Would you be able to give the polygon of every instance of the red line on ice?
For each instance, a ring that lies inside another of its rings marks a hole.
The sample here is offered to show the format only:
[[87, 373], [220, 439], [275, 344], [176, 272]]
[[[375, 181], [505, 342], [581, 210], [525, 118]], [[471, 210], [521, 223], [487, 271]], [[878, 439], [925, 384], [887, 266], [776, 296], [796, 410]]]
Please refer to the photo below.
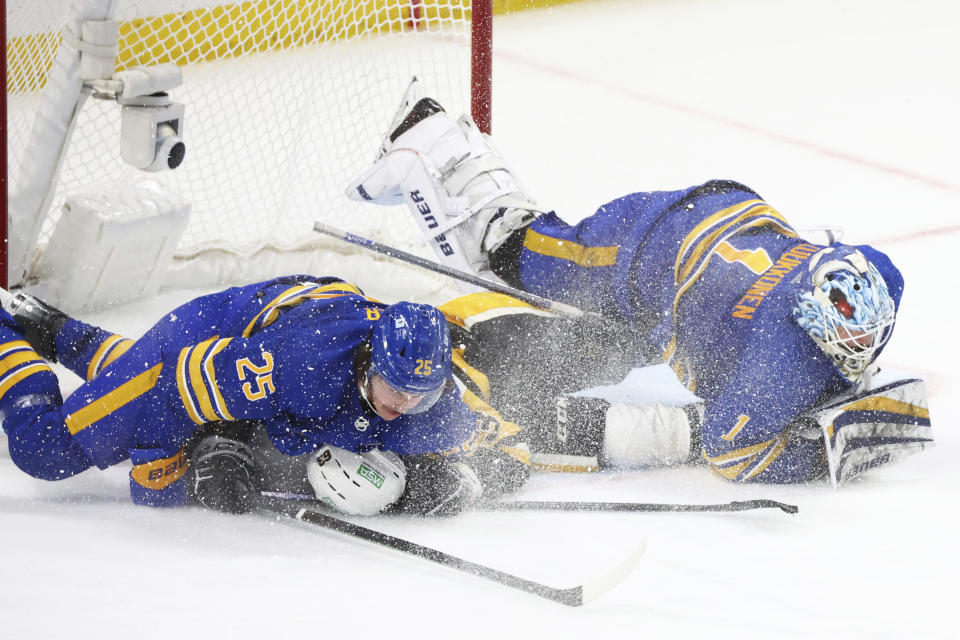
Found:
[[805, 140], [779, 133], [656, 96], [640, 92], [537, 61], [515, 53], [500, 50], [495, 55], [500, 58], [535, 68], [549, 74], [568, 78], [583, 83], [600, 87], [613, 92], [628, 96], [634, 99], [663, 107], [674, 111], [687, 113], [702, 119], [752, 133], [853, 164], [871, 168], [880, 172], [912, 180], [932, 187], [960, 193], [960, 185], [946, 182], [901, 168], [870, 160], [856, 155], [815, 144]]

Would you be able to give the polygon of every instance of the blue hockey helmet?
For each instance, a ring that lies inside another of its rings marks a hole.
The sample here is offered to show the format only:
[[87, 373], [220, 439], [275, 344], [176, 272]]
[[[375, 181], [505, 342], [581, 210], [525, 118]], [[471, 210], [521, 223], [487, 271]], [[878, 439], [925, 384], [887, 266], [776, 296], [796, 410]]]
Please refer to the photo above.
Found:
[[807, 271], [798, 291], [794, 319], [835, 363], [845, 377], [856, 382], [889, 339], [895, 320], [896, 308], [886, 283], [877, 269], [858, 249], [845, 245], [833, 245], [813, 255], [808, 263]]
[[451, 371], [451, 339], [446, 319], [438, 309], [430, 305], [407, 302], [400, 302], [385, 308], [373, 330], [371, 340], [371, 365], [368, 375], [379, 375], [388, 386], [395, 391], [415, 398], [416, 404], [404, 408], [403, 413], [418, 413], [428, 410], [439, 399]]

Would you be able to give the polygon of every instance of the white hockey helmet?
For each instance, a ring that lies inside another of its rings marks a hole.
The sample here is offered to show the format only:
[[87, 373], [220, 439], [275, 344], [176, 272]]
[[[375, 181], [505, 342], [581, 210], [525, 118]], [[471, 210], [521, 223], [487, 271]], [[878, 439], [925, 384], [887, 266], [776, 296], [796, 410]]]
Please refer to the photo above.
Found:
[[357, 453], [330, 445], [326, 445], [310, 456], [307, 468], [307, 477], [318, 499], [341, 512], [353, 515], [376, 515], [398, 500], [405, 490], [406, 480], [406, 469], [399, 457], [392, 452], [375, 449], [362, 453]]

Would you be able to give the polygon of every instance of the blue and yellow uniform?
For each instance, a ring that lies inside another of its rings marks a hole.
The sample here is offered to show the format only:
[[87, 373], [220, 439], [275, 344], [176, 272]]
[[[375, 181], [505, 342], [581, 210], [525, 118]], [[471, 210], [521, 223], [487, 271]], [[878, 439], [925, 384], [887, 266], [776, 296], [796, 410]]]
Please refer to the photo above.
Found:
[[[719, 475], [737, 481], [797, 482], [811, 478], [822, 465], [822, 444], [801, 438], [787, 425], [819, 400], [850, 389], [852, 385], [793, 318], [798, 278], [810, 256], [824, 247], [803, 240], [779, 213], [747, 187], [731, 181], [714, 181], [684, 190], [631, 194], [604, 205], [577, 225], [569, 225], [552, 213], [542, 215], [517, 235], [520, 244], [513, 266], [501, 275], [534, 293], [620, 318], [641, 329], [656, 351], [671, 363], [681, 380], [707, 403], [703, 436], [704, 458]], [[903, 289], [903, 276], [884, 254], [866, 245], [856, 247], [879, 269], [898, 308]]]
[[427, 412], [384, 421], [365, 404], [359, 392], [358, 359], [385, 304], [365, 297], [357, 287], [337, 279], [294, 275], [197, 298], [169, 313], [136, 342], [70, 319], [55, 337], [59, 362], [88, 380], [63, 402], [53, 372], [22, 337], [9, 314], [0, 315], [0, 408], [13, 462], [32, 476], [53, 480], [68, 477], [94, 465], [101, 469], [131, 458], [131, 489], [134, 502], [161, 506], [182, 504], [187, 500], [185, 442], [200, 426], [208, 422], [254, 419], [263, 423], [273, 445], [288, 456], [308, 452], [327, 444], [354, 450], [378, 445], [404, 455], [448, 450], [473, 437], [478, 422], [450, 383], [441, 399]]

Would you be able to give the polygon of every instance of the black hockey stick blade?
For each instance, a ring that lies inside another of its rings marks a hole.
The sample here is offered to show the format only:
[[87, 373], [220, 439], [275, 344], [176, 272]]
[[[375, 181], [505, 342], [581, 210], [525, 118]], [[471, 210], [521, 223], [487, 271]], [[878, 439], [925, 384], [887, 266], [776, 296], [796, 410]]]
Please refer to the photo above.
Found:
[[778, 508], [787, 513], [794, 514], [798, 512], [797, 506], [766, 499], [745, 500], [719, 504], [671, 504], [616, 502], [532, 501], [486, 501], [477, 503], [476, 509], [492, 511], [514, 511], [531, 510], [554, 511], [604, 511], [627, 512], [729, 512], [768, 508]]
[[637, 564], [645, 549], [645, 541], [638, 545], [632, 553], [609, 572], [593, 580], [571, 588], [556, 588], [457, 557], [444, 552], [342, 520], [318, 511], [287, 502], [271, 500], [262, 500], [258, 508], [379, 545], [418, 557], [562, 604], [573, 607], [580, 606], [595, 599], [610, 590], [625, 578]]

